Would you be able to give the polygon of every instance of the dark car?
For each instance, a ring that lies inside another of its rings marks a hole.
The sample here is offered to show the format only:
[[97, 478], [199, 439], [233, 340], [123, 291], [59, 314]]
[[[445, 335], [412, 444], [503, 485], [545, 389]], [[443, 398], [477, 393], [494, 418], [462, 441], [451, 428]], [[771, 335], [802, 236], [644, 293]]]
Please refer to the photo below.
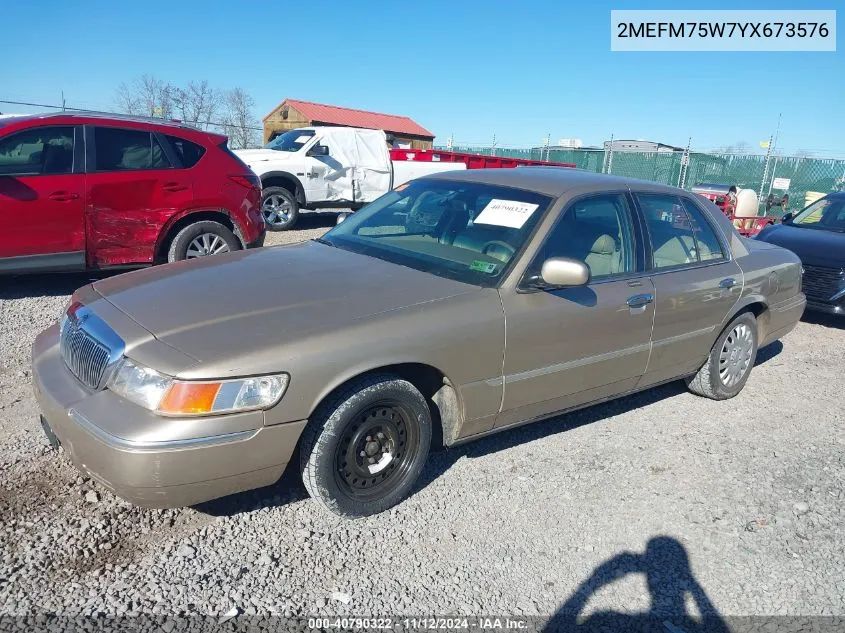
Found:
[[802, 261], [804, 270], [803, 289], [807, 297], [807, 309], [840, 315], [845, 314], [845, 192], [828, 194], [796, 214], [786, 214], [780, 224], [767, 227], [757, 236], [758, 240], [784, 247], [794, 252]]
[[186, 259], [262, 245], [266, 226], [260, 212], [261, 184], [256, 175], [227, 147], [227, 137], [168, 121], [93, 114], [59, 114], [19, 116], [0, 119], [0, 262], [0, 274], [133, 266]]

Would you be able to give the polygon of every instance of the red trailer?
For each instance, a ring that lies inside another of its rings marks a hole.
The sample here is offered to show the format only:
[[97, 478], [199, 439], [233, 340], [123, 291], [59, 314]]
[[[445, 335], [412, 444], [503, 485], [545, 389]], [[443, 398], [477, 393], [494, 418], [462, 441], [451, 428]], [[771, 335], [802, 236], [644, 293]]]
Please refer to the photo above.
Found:
[[496, 168], [513, 168], [519, 166], [553, 166], [575, 168], [576, 164], [563, 163], [548, 161], [485, 155], [441, 150], [390, 149], [391, 161], [451, 162], [456, 163], [464, 163], [467, 169]]

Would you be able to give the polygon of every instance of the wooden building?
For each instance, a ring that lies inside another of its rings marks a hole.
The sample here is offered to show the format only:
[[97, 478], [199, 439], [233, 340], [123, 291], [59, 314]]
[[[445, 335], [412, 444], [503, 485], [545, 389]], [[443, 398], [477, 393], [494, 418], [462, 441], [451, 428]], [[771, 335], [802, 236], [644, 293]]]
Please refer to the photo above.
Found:
[[408, 117], [385, 114], [290, 99], [286, 99], [263, 118], [264, 143], [268, 142], [278, 135], [288, 130], [312, 126], [345, 126], [384, 130], [390, 142], [396, 147], [415, 149], [431, 149], [435, 135]]

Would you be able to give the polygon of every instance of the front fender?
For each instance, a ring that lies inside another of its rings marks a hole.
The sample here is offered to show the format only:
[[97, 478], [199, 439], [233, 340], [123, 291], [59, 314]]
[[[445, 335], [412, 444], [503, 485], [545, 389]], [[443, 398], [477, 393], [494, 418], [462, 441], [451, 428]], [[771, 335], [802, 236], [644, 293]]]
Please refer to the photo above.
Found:
[[305, 175], [304, 167], [301, 171], [294, 172], [276, 169], [259, 174], [264, 188], [275, 185], [271, 185], [265, 184], [276, 179], [281, 179], [286, 181], [293, 185], [295, 197], [300, 204], [306, 203], [304, 184], [301, 179]]

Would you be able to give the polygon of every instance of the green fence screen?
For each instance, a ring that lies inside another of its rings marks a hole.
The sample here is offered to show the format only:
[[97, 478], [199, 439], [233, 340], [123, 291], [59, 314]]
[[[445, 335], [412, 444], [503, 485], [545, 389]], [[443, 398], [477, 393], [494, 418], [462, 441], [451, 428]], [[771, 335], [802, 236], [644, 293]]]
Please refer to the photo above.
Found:
[[[794, 211], [803, 208], [806, 194], [810, 192], [828, 193], [845, 190], [845, 160], [773, 156], [769, 160], [769, 169], [766, 175], [766, 156], [746, 154], [714, 154], [695, 152], [642, 152], [575, 149], [531, 148], [522, 149], [475, 146], [452, 146], [452, 151], [569, 163], [581, 169], [658, 182], [690, 189], [698, 183], [723, 183], [751, 189], [761, 194], [760, 213], [765, 214], [765, 202], [770, 192], [778, 198], [785, 193], [789, 196], [788, 209]], [[773, 189], [774, 180], [789, 179], [788, 190]], [[770, 213], [776, 216], [784, 212], [775, 206]], [[686, 161], [686, 173], [682, 172]]]

